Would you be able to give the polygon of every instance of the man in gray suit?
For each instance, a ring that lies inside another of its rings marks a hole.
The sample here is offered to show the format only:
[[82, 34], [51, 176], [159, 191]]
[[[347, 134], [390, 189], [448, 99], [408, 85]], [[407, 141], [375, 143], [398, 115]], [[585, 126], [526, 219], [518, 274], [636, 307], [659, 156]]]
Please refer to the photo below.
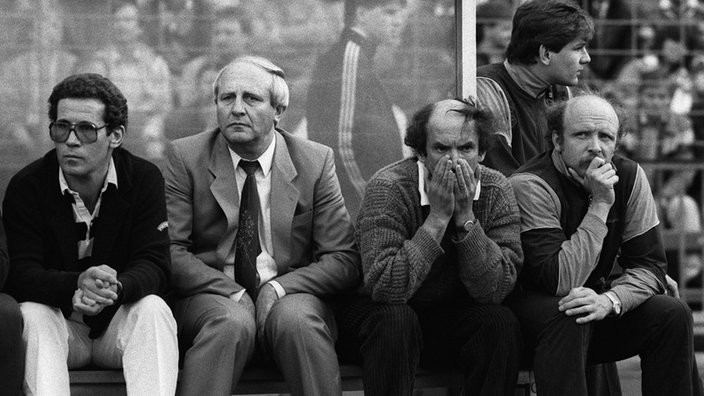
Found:
[[295, 137], [276, 126], [288, 103], [288, 88], [281, 69], [264, 58], [241, 56], [223, 68], [215, 79], [214, 91], [218, 128], [175, 141], [169, 154], [165, 177], [173, 269], [172, 284], [178, 296], [174, 306], [183, 357], [183, 372], [180, 395], [229, 395], [233, 384], [237, 383], [245, 365], [255, 353], [271, 358], [282, 372], [292, 395], [341, 395], [340, 375], [334, 345], [337, 332], [328, 297], [355, 286], [360, 277], [360, 259], [354, 247], [353, 228], [344, 204], [335, 170], [332, 150], [322, 145]]

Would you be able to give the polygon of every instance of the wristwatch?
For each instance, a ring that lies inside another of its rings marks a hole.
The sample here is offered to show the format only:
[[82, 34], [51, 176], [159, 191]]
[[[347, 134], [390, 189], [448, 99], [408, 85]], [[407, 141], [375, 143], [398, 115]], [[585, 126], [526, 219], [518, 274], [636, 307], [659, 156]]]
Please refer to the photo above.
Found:
[[464, 231], [469, 232], [474, 225], [476, 221], [477, 220], [467, 220], [463, 225], [463, 229]]
[[612, 292], [605, 292], [604, 294], [611, 300], [612, 304], [612, 310], [611, 314], [618, 316], [621, 314], [622, 310], [621, 303], [618, 297]]

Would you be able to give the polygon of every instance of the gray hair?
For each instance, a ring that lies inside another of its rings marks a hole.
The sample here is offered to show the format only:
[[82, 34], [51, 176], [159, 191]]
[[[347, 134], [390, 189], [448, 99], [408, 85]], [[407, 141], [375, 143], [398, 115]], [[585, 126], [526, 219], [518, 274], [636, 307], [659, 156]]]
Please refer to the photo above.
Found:
[[283, 70], [272, 62], [265, 58], [257, 56], [243, 56], [235, 59], [220, 70], [213, 83], [213, 91], [215, 103], [217, 101], [219, 81], [224, 71], [234, 65], [243, 63], [253, 65], [258, 67], [271, 75], [272, 79], [270, 89], [270, 97], [271, 105], [275, 108], [281, 107], [281, 113], [288, 107], [289, 101], [289, 89], [285, 80], [285, 76]]

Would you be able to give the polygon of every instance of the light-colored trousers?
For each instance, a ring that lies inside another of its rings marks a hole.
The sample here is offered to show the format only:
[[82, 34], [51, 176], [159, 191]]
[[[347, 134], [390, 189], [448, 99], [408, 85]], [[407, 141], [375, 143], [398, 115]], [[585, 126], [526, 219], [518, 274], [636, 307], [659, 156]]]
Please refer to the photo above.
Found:
[[178, 373], [178, 349], [175, 320], [168, 305], [159, 296], [149, 295], [134, 303], [122, 305], [117, 311], [104, 333], [96, 339], [89, 339], [89, 327], [80, 321], [64, 318], [60, 309], [35, 302], [22, 302], [20, 306], [24, 321], [23, 340], [26, 346], [26, 359], [24, 389], [26, 396], [70, 396], [70, 391], [68, 370], [85, 366], [91, 363], [102, 368], [123, 368], [127, 392], [129, 396], [154, 395], [171, 396], [175, 395]]

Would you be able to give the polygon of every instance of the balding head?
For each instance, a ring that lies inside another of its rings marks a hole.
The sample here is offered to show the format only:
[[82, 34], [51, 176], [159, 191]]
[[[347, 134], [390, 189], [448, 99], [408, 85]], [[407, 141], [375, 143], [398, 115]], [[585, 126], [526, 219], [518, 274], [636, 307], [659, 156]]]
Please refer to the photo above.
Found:
[[597, 157], [601, 158], [602, 163], [609, 163], [615, 152], [620, 126], [619, 118], [613, 106], [607, 100], [595, 95], [585, 95], [573, 98], [561, 105], [562, 111], [552, 115], [549, 120], [552, 130], [552, 141], [555, 147], [556, 154], [560, 156], [567, 167], [573, 169], [580, 176], [584, 177], [591, 162]]
[[549, 109], [547, 114], [548, 128], [551, 135], [562, 136], [566, 125], [577, 117], [608, 119], [616, 124], [618, 137], [621, 137], [624, 114], [621, 109], [617, 109], [605, 99], [595, 94], [584, 94], [556, 104]]

